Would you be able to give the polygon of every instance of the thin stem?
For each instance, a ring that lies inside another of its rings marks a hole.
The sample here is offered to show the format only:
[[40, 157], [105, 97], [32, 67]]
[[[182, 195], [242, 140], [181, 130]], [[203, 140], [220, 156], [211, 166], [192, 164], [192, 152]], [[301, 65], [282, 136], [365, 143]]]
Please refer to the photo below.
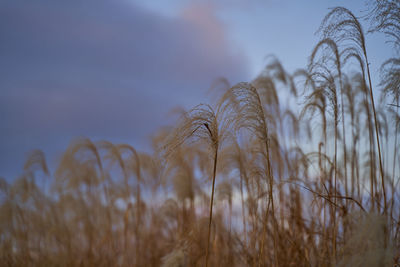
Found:
[[375, 107], [373, 94], [372, 90], [372, 86], [370, 74], [369, 65], [367, 55], [365, 50], [364, 49], [364, 54], [366, 61], [368, 78], [369, 82], [370, 95], [372, 103], [373, 112], [374, 116], [376, 137], [378, 150], [379, 161], [381, 178], [383, 195], [384, 197], [384, 212], [382, 213], [386, 214], [387, 208], [386, 195], [383, 168], [381, 156], [381, 152], [379, 135], [378, 124]]
[[[266, 148], [267, 166], [268, 170], [269, 190], [269, 198], [264, 226], [263, 232], [261, 249], [260, 254], [259, 265], [260, 267], [261, 260], [263, 257], [263, 251], [265, 236], [265, 229], [267, 222], [268, 219], [270, 206], [271, 206], [272, 215], [272, 219], [275, 227], [274, 203], [273, 200], [273, 177], [271, 165], [270, 160], [270, 153], [269, 149], [268, 138], [266, 142], [265, 141]], [[275, 232], [277, 231], [273, 231], [274, 252], [275, 258], [275, 264], [277, 264], [277, 256], [276, 241]], [[268, 133], [267, 131], [267, 135], [268, 137]]]
[[205, 265], [206, 267], [208, 266], [209, 250], [210, 236], [211, 232], [212, 214], [213, 207], [214, 193], [215, 183], [216, 171], [218, 152], [218, 148], [215, 148], [214, 164], [213, 171], [212, 191], [211, 194], [210, 211], [209, 215], [208, 234], [207, 244], [206, 257], [206, 261]]

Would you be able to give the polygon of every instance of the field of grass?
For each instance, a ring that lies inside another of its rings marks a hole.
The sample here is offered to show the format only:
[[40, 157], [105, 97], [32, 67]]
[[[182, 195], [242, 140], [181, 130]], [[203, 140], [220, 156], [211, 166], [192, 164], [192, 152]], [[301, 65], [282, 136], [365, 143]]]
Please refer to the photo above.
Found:
[[383, 64], [379, 88], [372, 87], [364, 27], [385, 33], [395, 52], [400, 49], [400, 1], [377, 1], [372, 7], [367, 20], [360, 20], [347, 9], [339, 7], [332, 9], [322, 22], [318, 32], [321, 40], [313, 49], [307, 67], [288, 74], [278, 59], [271, 57], [264, 71], [255, 80], [232, 85], [222, 78], [212, 86], [219, 98], [214, 105], [201, 104], [182, 114], [177, 125], [162, 129], [153, 136], [153, 153], [143, 153], [126, 144], [114, 144], [106, 141], [96, 142], [86, 139], [75, 140], [66, 150], [55, 171], [49, 171], [43, 151], [32, 151], [24, 166], [24, 174], [10, 184], [0, 177], [0, 266], [308, 266], [400, 266], [400, 205], [398, 136], [399, 132], [400, 58], [394, 56]]

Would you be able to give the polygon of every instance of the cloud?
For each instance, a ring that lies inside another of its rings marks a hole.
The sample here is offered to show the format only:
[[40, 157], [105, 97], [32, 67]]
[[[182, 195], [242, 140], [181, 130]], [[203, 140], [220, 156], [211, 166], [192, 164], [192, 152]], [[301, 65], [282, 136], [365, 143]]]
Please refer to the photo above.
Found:
[[173, 18], [166, 17], [139, 7], [131, 2], [125, 1], [88, 0], [54, 1], [47, 0], [25, 1], [9, 1], [0, 2], [0, 32], [2, 39], [0, 46], [0, 86], [1, 90], [0, 107], [0, 175], [13, 175], [22, 165], [25, 153], [32, 149], [41, 148], [51, 156], [56, 150], [65, 147], [75, 136], [85, 136], [113, 141], [128, 141], [141, 148], [145, 147], [146, 138], [165, 122], [167, 112], [176, 105], [192, 106], [204, 100], [205, 92], [215, 78], [222, 76], [236, 82], [247, 78], [246, 58], [237, 52], [228, 41], [223, 25], [216, 17], [212, 7], [191, 6], [181, 16]]

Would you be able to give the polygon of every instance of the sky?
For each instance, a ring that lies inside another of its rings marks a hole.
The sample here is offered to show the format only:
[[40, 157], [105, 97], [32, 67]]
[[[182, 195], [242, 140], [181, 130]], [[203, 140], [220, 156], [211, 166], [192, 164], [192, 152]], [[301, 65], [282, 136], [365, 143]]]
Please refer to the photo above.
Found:
[[[13, 179], [22, 173], [23, 165], [28, 153], [34, 149], [43, 149], [51, 168], [56, 166], [57, 161], [70, 142], [79, 137], [88, 137], [94, 140], [106, 140], [116, 143], [127, 143], [139, 150], [150, 151], [151, 137], [157, 130], [173, 121], [171, 110], [176, 107], [190, 108], [198, 104], [212, 101], [209, 88], [217, 78], [224, 77], [232, 84], [242, 81], [250, 81], [261, 72], [269, 55], [275, 55], [289, 72], [306, 66], [308, 56], [319, 38], [314, 34], [330, 7], [345, 6], [358, 15], [365, 14], [366, 7], [364, 1], [355, 1], [222, 0], [185, 1], [181, 0], [154, 0], [150, 1], [128, 0], [71, 0], [67, 1], [47, 0], [0, 0], [0, 175], [8, 180]], [[377, 73], [382, 62], [390, 56], [383, 36], [376, 35], [367, 37], [367, 45], [373, 73]]]

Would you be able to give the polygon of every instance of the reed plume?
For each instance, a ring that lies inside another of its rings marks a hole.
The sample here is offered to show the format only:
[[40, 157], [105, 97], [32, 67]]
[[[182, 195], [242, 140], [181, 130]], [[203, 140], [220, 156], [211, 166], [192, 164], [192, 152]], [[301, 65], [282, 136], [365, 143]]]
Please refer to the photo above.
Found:
[[216, 113], [209, 105], [198, 105], [187, 113], [185, 115], [180, 125], [176, 129], [169, 140], [165, 148], [168, 156], [175, 148], [191, 137], [205, 142], [211, 150], [214, 156], [212, 178], [212, 183], [210, 207], [208, 231], [208, 237], [205, 261], [205, 266], [208, 266], [209, 248], [211, 229], [213, 205], [214, 200], [215, 182], [217, 167], [218, 151], [222, 142], [227, 138], [228, 134], [227, 130], [230, 126], [231, 119], [228, 117], [224, 117], [224, 113], [227, 107], [222, 105], [219, 105]]
[[[381, 105], [377, 105], [374, 114], [365, 41], [360, 21], [346, 8], [334, 8], [325, 18], [320, 28], [321, 40], [313, 47], [307, 68], [288, 73], [277, 58], [268, 56], [266, 66], [254, 80], [231, 85], [226, 79], [220, 78], [212, 85], [214, 105], [199, 105], [188, 111], [178, 110], [181, 116], [177, 124], [162, 128], [152, 136], [151, 146], [146, 153], [130, 145], [80, 138], [70, 143], [55, 165], [47, 163], [44, 152], [35, 150], [28, 154], [19, 176], [13, 180], [0, 178], [0, 265], [9, 266], [229, 266], [396, 266], [400, 264], [400, 236], [398, 128], [400, 124], [397, 55], [384, 64], [381, 79]], [[395, 43], [398, 32], [398, 2], [379, 0], [373, 6], [371, 32], [382, 31]], [[381, 141], [382, 150], [374, 144]]]
[[374, 99], [369, 64], [366, 47], [365, 38], [362, 26], [356, 16], [349, 10], [343, 7], [335, 7], [324, 18], [319, 29], [324, 37], [325, 38], [331, 38], [342, 45], [346, 48], [352, 48], [344, 51], [351, 51], [351, 53], [355, 52], [363, 56], [365, 63], [369, 85], [369, 94], [374, 117], [375, 133], [377, 143], [379, 162], [380, 172], [381, 176], [382, 190], [384, 198], [384, 207], [383, 212], [386, 213], [387, 208], [387, 204], [384, 175], [382, 161], [382, 156], [380, 144], [379, 132], [376, 111]]

